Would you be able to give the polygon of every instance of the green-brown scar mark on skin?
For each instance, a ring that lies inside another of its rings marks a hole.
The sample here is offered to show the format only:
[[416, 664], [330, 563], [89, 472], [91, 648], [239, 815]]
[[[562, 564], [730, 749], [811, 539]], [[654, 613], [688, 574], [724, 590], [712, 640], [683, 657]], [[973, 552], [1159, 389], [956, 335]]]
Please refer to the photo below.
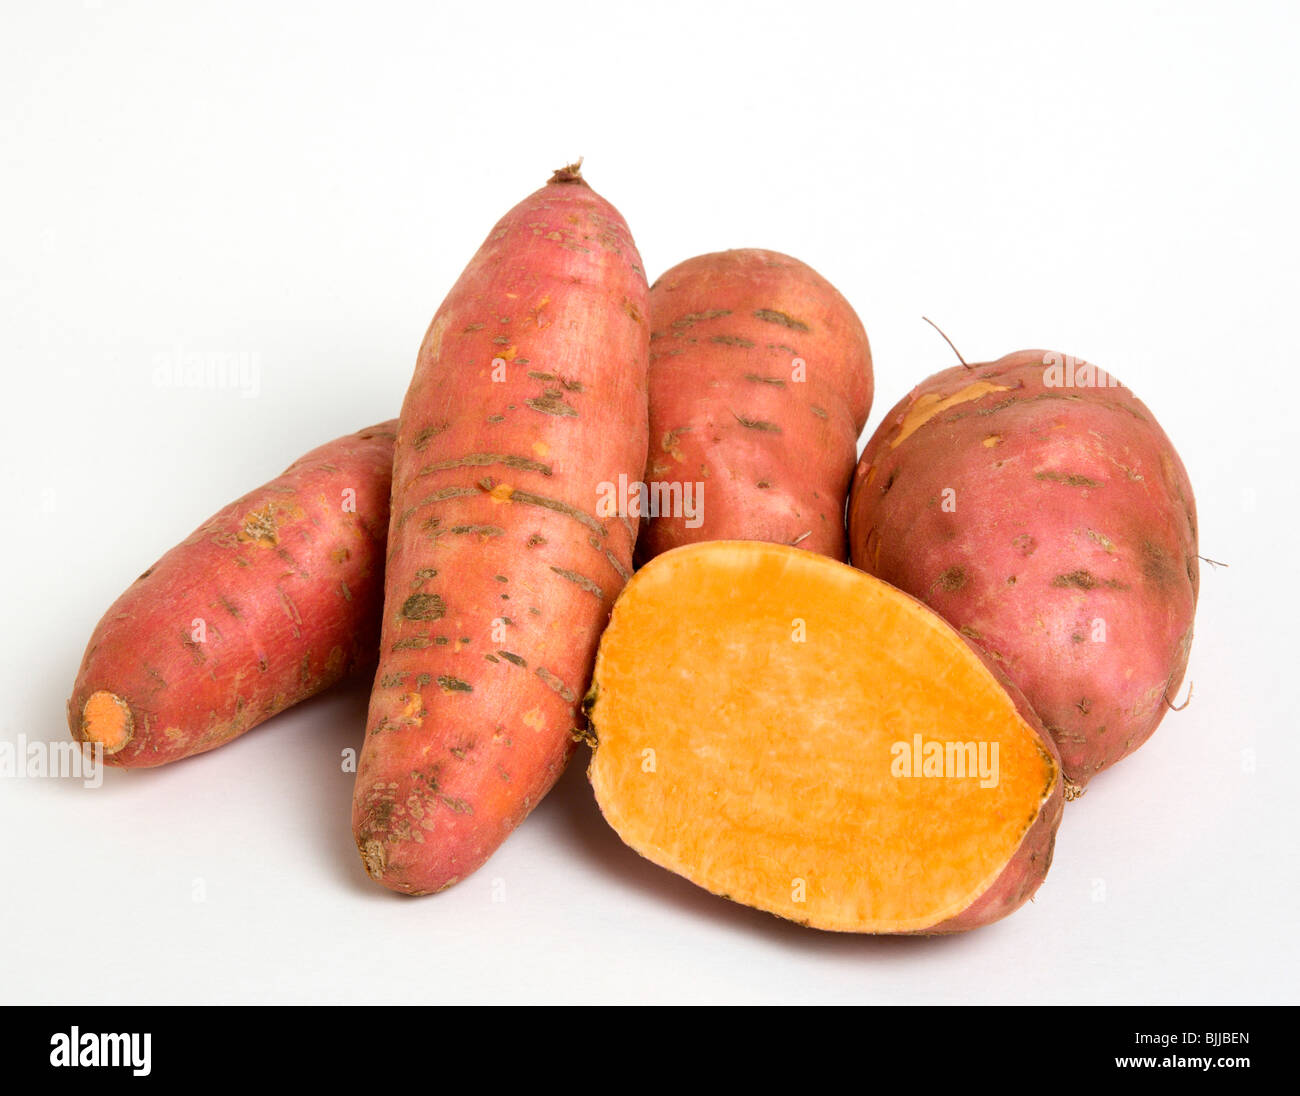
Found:
[[551, 571], [571, 582], [602, 600], [605, 596], [600, 586], [590, 579], [574, 571], [554, 566], [550, 566]]
[[715, 335], [711, 337], [710, 341], [716, 344], [746, 348], [752, 348], [756, 345], [751, 341], [742, 337], [727, 335]]
[[401, 639], [394, 643], [391, 649], [393, 651], [408, 649], [421, 649], [429, 647], [433, 641], [426, 635], [418, 635]]
[[[563, 501], [525, 491], [515, 490], [510, 496], [510, 502], [542, 507], [572, 518], [602, 537], [608, 536], [604, 526], [596, 519], [586, 512]], [[539, 543], [546, 543], [543, 539]]]
[[1048, 471], [1035, 473], [1035, 480], [1046, 481], [1061, 483], [1071, 486], [1082, 487], [1098, 487], [1103, 486], [1101, 482], [1082, 475], [1072, 474], [1065, 474]]
[[449, 425], [448, 421], [422, 428], [413, 439], [413, 447], [417, 452], [423, 450], [433, 438], [446, 430]]
[[435, 568], [428, 567], [419, 569], [413, 575], [410, 587], [412, 591], [416, 590], [427, 581], [432, 578], [437, 576], [438, 572]]
[[425, 466], [416, 473], [417, 477], [424, 476], [461, 467], [481, 467], [499, 464], [515, 470], [526, 471], [534, 471], [546, 476], [552, 475], [552, 470], [550, 466], [529, 458], [511, 454], [491, 453], [473, 453], [462, 457], [435, 462]]
[[765, 421], [748, 419], [732, 412], [733, 416], [742, 427], [762, 432], [781, 434], [782, 431], [779, 425]]
[[527, 668], [527, 662], [522, 656], [505, 650], [499, 650], [497, 653], [500, 657], [520, 667]]
[[781, 311], [768, 309], [758, 309], [753, 312], [754, 316], [763, 321], [775, 323], [788, 328], [804, 332], [810, 332], [809, 326], [803, 322]]
[[504, 535], [505, 531], [502, 527], [491, 525], [463, 525], [450, 528], [449, 532], [454, 535], [477, 535], [487, 537], [491, 537]]
[[438, 620], [445, 616], [446, 609], [442, 598], [436, 594], [416, 593], [408, 597], [402, 606], [401, 615], [408, 620]]
[[436, 680], [439, 686], [446, 692], [472, 692], [473, 688], [471, 684], [461, 679], [455, 677], [444, 675], [439, 675]]
[[753, 373], [746, 373], [745, 379], [753, 382], [766, 384], [784, 388], [786, 383], [782, 378], [763, 376]]
[[525, 405], [538, 412], [557, 417], [578, 417], [579, 413], [573, 406], [566, 403], [557, 389], [539, 398], [525, 400]]
[[687, 314], [671, 322], [672, 327], [679, 330], [684, 330], [692, 326], [697, 322], [719, 318], [731, 315], [731, 310], [725, 309], [717, 309], [696, 313]]
[[954, 592], [963, 588], [967, 582], [967, 576], [964, 568], [957, 566], [949, 568], [942, 572], [930, 589], [938, 588], [946, 592]]
[[580, 380], [568, 379], [556, 374], [538, 371], [530, 371], [527, 375], [531, 378], [551, 382], [559, 382], [567, 391], [582, 392], [586, 389]]
[[1100, 586], [1108, 588], [1121, 590], [1128, 589], [1127, 584], [1110, 579], [1099, 579], [1087, 570], [1080, 569], [1069, 573], [1055, 576], [1052, 580], [1051, 585], [1058, 588], [1075, 588], [1085, 590], [1090, 590]]
[[575, 695], [560, 678], [549, 671], [544, 667], [539, 666], [535, 672], [537, 676], [568, 703], [576, 703], [577, 699]]

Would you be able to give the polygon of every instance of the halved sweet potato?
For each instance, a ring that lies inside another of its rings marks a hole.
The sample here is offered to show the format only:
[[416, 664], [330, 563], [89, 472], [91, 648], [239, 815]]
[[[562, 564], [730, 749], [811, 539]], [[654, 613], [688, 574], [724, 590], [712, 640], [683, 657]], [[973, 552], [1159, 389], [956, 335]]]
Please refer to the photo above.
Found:
[[624, 841], [643, 856], [717, 894], [816, 928], [873, 933], [935, 933], [970, 929], [1010, 913], [1034, 893], [1049, 867], [1063, 797], [1059, 758], [1052, 742], [1020, 695], [949, 625], [909, 595], [848, 566], [794, 548], [755, 542], [725, 541], [684, 546], [654, 559], [636, 575], [619, 598], [601, 642], [588, 707], [594, 748], [589, 774], [602, 813]]

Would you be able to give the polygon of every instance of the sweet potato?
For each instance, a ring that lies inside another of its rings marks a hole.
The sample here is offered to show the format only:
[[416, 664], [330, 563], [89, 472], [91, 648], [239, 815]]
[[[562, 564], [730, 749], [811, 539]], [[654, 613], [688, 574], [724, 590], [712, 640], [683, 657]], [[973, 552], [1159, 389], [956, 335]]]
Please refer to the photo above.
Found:
[[636, 249], [622, 217], [570, 168], [511, 210], [495, 227], [438, 311], [425, 338], [402, 410], [396, 454], [381, 652], [355, 788], [352, 828], [365, 868], [375, 880], [400, 893], [439, 891], [476, 869], [549, 790], [569, 758], [600, 631], [631, 569], [636, 523], [617, 506], [616, 485], [640, 478], [647, 449], [647, 286]]
[[868, 416], [873, 388], [870, 347], [860, 319], [841, 294], [814, 270], [790, 256], [752, 248], [697, 256], [670, 269], [651, 287], [650, 452], [645, 479], [656, 514], [643, 525], [637, 557], [645, 560], [680, 544], [717, 539], [751, 539], [790, 544], [843, 560], [846, 554], [844, 512], [860, 434]]
[[1057, 742], [1068, 779], [1078, 787], [1140, 746], [1153, 732], [1176, 694], [1188, 661], [1199, 580], [1195, 505], [1190, 480], [1172, 444], [1145, 405], [1101, 370], [1062, 355], [1036, 350], [1019, 352], [990, 363], [944, 370], [920, 384], [888, 414], [865, 450], [856, 473], [850, 512], [850, 540], [853, 563], [922, 599], [986, 651], [1020, 687]]
[[373, 666], [376, 656], [395, 420], [337, 439], [306, 454], [277, 478], [222, 509], [143, 573], [110, 608], [92, 634], [68, 706], [69, 727], [75, 739], [102, 745], [107, 763], [122, 767], [155, 766], [207, 751], [234, 739], [276, 713], [325, 689], [355, 668]]
[[911, 597], [851, 567], [785, 546], [734, 541], [690, 545], [662, 555], [639, 571], [617, 603], [599, 649], [589, 707], [593, 749], [589, 774], [601, 811], [622, 839], [640, 854], [717, 894], [816, 928], [870, 933], [942, 933], [974, 928], [1012, 912], [1036, 891], [1050, 864], [1063, 796], [1057, 751], [1030, 708], [984, 657], [944, 621]]

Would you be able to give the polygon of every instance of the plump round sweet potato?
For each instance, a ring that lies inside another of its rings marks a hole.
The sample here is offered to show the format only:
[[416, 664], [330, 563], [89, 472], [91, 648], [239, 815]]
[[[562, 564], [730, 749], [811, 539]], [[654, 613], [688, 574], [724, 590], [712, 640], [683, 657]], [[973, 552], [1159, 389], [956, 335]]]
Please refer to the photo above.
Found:
[[870, 933], [944, 933], [974, 928], [1009, 914], [1034, 894], [1049, 868], [1063, 797], [1058, 753], [1033, 712], [989, 660], [938, 616], [903, 592], [846, 565], [789, 547], [751, 541], [718, 541], [687, 546], [662, 554], [639, 571], [620, 597], [601, 642], [588, 706], [594, 750], [588, 772], [603, 815], [624, 841], [641, 855], [715, 893], [818, 929]]
[[1014, 353], [995, 362], [944, 370], [920, 384], [889, 413], [866, 448], [856, 471], [849, 515], [850, 547], [853, 564], [921, 598], [975, 642], [1016, 682], [1057, 742], [1068, 779], [1078, 787], [1146, 742], [1172, 703], [1187, 666], [1199, 580], [1195, 504], [1188, 476], [1172, 444], [1145, 405], [1101, 370], [1063, 355], [1036, 350]]
[[751, 539], [790, 544], [842, 560], [846, 557], [844, 510], [856, 457], [856, 444], [870, 411], [873, 389], [871, 353], [864, 327], [848, 301], [818, 272], [790, 256], [762, 249], [740, 249], [696, 256], [666, 271], [650, 289], [650, 449], [645, 478], [653, 512], [643, 525], [636, 552], [641, 562], [678, 545], [717, 539]]

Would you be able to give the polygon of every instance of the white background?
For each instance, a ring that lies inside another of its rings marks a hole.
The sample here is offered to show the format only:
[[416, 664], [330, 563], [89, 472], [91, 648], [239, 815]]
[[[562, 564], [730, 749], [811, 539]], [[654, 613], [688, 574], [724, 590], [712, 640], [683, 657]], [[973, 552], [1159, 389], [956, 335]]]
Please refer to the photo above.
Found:
[[[211, 513], [322, 441], [396, 414], [427, 321], [496, 218], [572, 157], [586, 155], [585, 176], [626, 215], [652, 277], [690, 254], [745, 245], [788, 251], [820, 269], [858, 308], [874, 344], [878, 391], [872, 421], [952, 355], [919, 316], [935, 317], [973, 361], [1038, 346], [1086, 357], [1121, 377], [1156, 413], [1182, 453], [1198, 495], [1203, 554], [1231, 566], [1204, 570], [1188, 708], [1066, 810], [1054, 867], [1036, 902], [999, 924], [953, 939], [869, 939], [814, 933], [717, 899], [635, 857], [602, 823], [579, 766], [479, 873], [437, 898], [401, 899], [367, 881], [349, 835], [350, 775], [340, 772], [340, 751], [361, 741], [366, 686], [309, 702], [220, 751], [155, 772], [113, 773], [93, 792], [72, 781], [0, 778], [0, 998], [8, 1002], [1296, 1002], [1297, 950], [1296, 516], [1291, 399], [1297, 365], [1297, 13], [1290, 4], [733, 4], [154, 4], [58, 1], [4, 7], [0, 41], [0, 347], [4, 507], [0, 737], [64, 738], [64, 703], [94, 622], [135, 575]], [[257, 355], [258, 393], [159, 385], [155, 367], [194, 352]]]

